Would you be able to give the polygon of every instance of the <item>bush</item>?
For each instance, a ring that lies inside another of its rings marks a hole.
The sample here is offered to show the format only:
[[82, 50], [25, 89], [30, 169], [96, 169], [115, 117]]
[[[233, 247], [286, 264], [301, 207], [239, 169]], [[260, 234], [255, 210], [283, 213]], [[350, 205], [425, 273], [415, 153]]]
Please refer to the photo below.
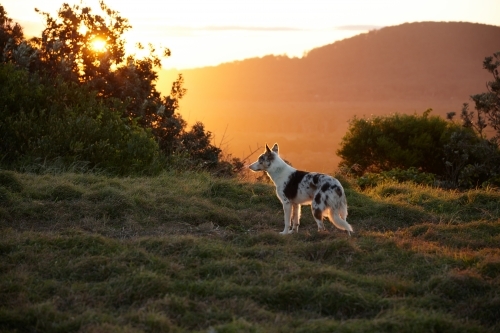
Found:
[[444, 157], [447, 172], [445, 178], [451, 185], [469, 188], [484, 185], [491, 185], [500, 186], [500, 151], [496, 145], [491, 141], [478, 137], [474, 132], [464, 129], [452, 133], [449, 142], [443, 147]]
[[432, 184], [438, 178], [444, 186], [471, 188], [483, 185], [500, 185], [500, 151], [494, 141], [490, 141], [483, 138], [471, 128], [464, 127], [436, 116], [429, 117], [430, 109], [421, 116], [415, 115], [404, 115], [380, 116], [369, 119], [361, 119], [355, 118], [351, 120], [349, 130], [342, 140], [341, 147], [336, 153], [342, 158], [340, 166], [359, 176], [364, 175], [357, 181], [361, 187], [372, 186], [382, 181], [389, 179], [404, 181], [410, 180], [421, 184]]
[[368, 119], [355, 118], [351, 120], [349, 128], [341, 143], [341, 147], [336, 153], [342, 158], [341, 165], [347, 166], [357, 165], [356, 173], [360, 175], [366, 172], [379, 172], [400, 169], [416, 168], [423, 172], [441, 175], [445, 174], [445, 166], [443, 162], [443, 146], [448, 142], [452, 132], [460, 127], [437, 116], [429, 116], [431, 108], [421, 115], [403, 115], [397, 114], [390, 116], [379, 116]]
[[377, 185], [386, 181], [407, 182], [412, 182], [416, 184], [429, 185], [433, 185], [435, 181], [435, 175], [430, 173], [421, 172], [413, 167], [406, 170], [396, 169], [391, 170], [378, 173], [366, 173], [361, 177], [357, 178], [357, 183], [362, 189], [368, 187], [373, 187]]
[[[19, 134], [11, 131], [4, 134], [8, 141], [1, 148], [10, 147], [8, 153], [0, 151], [7, 161], [17, 160], [21, 156], [29, 158], [22, 163], [31, 165], [52, 164], [67, 166], [70, 160], [80, 166], [82, 161], [89, 161], [87, 167], [97, 166], [121, 174], [132, 172], [142, 172], [151, 165], [157, 170], [158, 163], [152, 163], [159, 158], [164, 159], [177, 153], [191, 157], [190, 164], [200, 165], [206, 168], [217, 167], [221, 150], [211, 144], [211, 135], [200, 122], [187, 132], [186, 122], [179, 113], [179, 101], [186, 92], [181, 74], [172, 84], [170, 95], [164, 96], [156, 89], [157, 69], [161, 68], [161, 58], [170, 55], [170, 50], [163, 48], [158, 51], [149, 43], [149, 54], [141, 58], [131, 55], [126, 56], [124, 32], [131, 28], [127, 20], [100, 0], [101, 14], [93, 14], [91, 7], [63, 4], [56, 16], [35, 10], [44, 17], [46, 27], [41, 36], [25, 40], [21, 26], [10, 19], [0, 5], [0, 62], [12, 64], [21, 69], [28, 70], [31, 76], [26, 78], [26, 74], [16, 75], [21, 82], [33, 80], [41, 73], [52, 80], [24, 85], [19, 82], [3, 82], [2, 93], [7, 93], [1, 101], [10, 106], [1, 113], [3, 126], [19, 120], [17, 113], [22, 119], [19, 125], [40, 126], [45, 130], [29, 128], [25, 136], [29, 134], [29, 144], [18, 151]], [[96, 35], [106, 41], [105, 50], [97, 53], [92, 47]], [[32, 147], [42, 151], [26, 153]], [[87, 138], [85, 132], [90, 129], [91, 133]], [[74, 139], [74, 134], [84, 138]], [[7, 121], [3, 117], [14, 117]], [[82, 90], [74, 89], [78, 85]]]
[[19, 168], [28, 165], [45, 163], [47, 161], [59, 161], [66, 165], [80, 161], [87, 161], [89, 168], [99, 168], [118, 174], [139, 173], [159, 168], [159, 147], [150, 133], [137, 125], [134, 119], [121, 119], [121, 103], [115, 103], [115, 108], [105, 106], [96, 98], [95, 94], [77, 85], [56, 79], [49, 83], [45, 79], [15, 68], [9, 64], [0, 64], [0, 143], [1, 165], [8, 167]]

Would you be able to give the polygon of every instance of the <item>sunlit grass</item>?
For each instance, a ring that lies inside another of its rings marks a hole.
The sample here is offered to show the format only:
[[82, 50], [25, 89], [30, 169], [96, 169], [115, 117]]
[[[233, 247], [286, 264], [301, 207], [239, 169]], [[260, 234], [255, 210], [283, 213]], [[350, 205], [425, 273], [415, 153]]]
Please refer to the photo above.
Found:
[[0, 171], [0, 331], [77, 332], [208, 332], [387, 332], [493, 332], [500, 329], [500, 230], [499, 193], [492, 190], [450, 191], [409, 184], [387, 183], [362, 191], [343, 178], [350, 208], [348, 220], [356, 230], [352, 238], [328, 224], [329, 234], [318, 234], [309, 209], [304, 209], [300, 233], [289, 237], [280, 237], [283, 213], [272, 186], [211, 177], [206, 173], [170, 172], [151, 178], [113, 178], [92, 174], [35, 175]]

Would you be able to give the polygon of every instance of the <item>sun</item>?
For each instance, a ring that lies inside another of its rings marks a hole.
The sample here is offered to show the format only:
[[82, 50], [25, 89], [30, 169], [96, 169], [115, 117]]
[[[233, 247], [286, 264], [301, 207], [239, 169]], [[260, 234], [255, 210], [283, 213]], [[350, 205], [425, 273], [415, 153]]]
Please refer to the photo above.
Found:
[[91, 45], [92, 49], [97, 52], [101, 52], [105, 51], [106, 47], [106, 41], [101, 38], [97, 37], [92, 40]]

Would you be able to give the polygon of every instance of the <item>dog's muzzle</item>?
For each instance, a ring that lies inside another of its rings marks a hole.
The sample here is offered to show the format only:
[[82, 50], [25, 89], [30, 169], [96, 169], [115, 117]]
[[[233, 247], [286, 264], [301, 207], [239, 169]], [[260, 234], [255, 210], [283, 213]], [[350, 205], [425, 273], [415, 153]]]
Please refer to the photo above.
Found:
[[253, 171], [259, 171], [263, 170], [258, 162], [256, 162], [252, 164], [249, 166], [249, 170], [250, 169]]

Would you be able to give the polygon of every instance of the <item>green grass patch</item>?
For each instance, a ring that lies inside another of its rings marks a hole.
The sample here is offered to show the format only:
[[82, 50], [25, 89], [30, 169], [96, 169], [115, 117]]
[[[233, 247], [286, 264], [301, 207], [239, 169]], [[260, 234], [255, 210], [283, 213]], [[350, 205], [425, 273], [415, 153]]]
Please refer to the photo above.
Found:
[[304, 209], [299, 233], [285, 237], [279, 235], [283, 224], [282, 208], [271, 185], [215, 178], [203, 173], [165, 173], [156, 177], [114, 178], [89, 174], [32, 175], [1, 171], [0, 179], [0, 331], [13, 332], [427, 332], [494, 332], [500, 330], [500, 194], [490, 189], [461, 192], [443, 190], [420, 185], [384, 183], [363, 190], [347, 182], [346, 189], [350, 209], [348, 219], [355, 231], [352, 237], [326, 223], [329, 233], [318, 233], [308, 208]]

